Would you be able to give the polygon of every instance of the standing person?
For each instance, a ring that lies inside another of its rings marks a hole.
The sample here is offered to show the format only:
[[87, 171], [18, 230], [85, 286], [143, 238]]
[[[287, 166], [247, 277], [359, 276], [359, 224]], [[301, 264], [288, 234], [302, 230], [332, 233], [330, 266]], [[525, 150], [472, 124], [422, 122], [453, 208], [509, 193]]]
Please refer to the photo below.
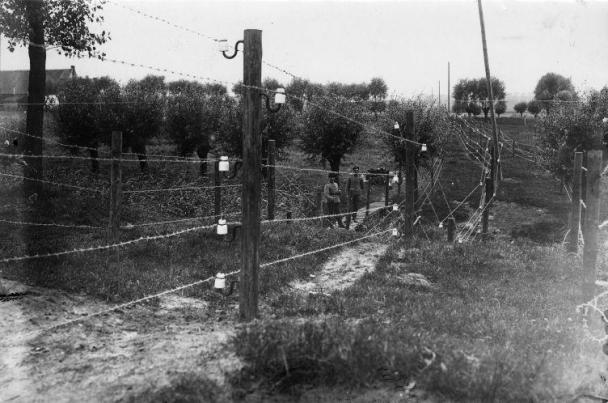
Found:
[[364, 183], [363, 179], [359, 174], [359, 167], [355, 165], [352, 169], [353, 173], [349, 178], [347, 182], [347, 190], [349, 211], [352, 213], [352, 220], [357, 223], [357, 219], [356, 219], [362, 192], [364, 188]]
[[[340, 193], [339, 187], [337, 181], [337, 173], [330, 173], [328, 177], [329, 177], [329, 182], [324, 186], [323, 195], [323, 200], [327, 205], [327, 211], [328, 215], [333, 215], [340, 214], [339, 208], [340, 204]], [[345, 228], [342, 222], [341, 217], [337, 216], [335, 217], [330, 217], [329, 220], [330, 223], [335, 219], [339, 227]]]

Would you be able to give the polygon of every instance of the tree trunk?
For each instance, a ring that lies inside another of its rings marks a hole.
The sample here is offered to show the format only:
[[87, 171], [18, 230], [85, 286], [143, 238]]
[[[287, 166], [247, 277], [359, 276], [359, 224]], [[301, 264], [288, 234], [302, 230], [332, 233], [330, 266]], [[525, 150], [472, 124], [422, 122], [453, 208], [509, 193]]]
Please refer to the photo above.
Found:
[[330, 169], [333, 171], [339, 172], [340, 164], [341, 160], [341, 156], [328, 156], [327, 159], [330, 165]]
[[[210, 146], [208, 145], [199, 145], [196, 150], [198, 157], [202, 160], [206, 160], [207, 156], [210, 151]], [[205, 176], [207, 172], [207, 161], [202, 161], [200, 167], [200, 174], [201, 176]]]
[[93, 173], [98, 173], [99, 171], [98, 151], [95, 147], [95, 149], [89, 150], [89, 152], [91, 160], [91, 168]]
[[[42, 2], [38, 0], [27, 0], [25, 4], [26, 8], [26, 14], [30, 28], [29, 38], [31, 43], [28, 49], [30, 64], [28, 91], [28, 100], [26, 124], [26, 133], [31, 136], [22, 136], [21, 142], [24, 155], [42, 156], [43, 146], [42, 138], [43, 134], [44, 102], [46, 74], [46, 57], [44, 33], [44, 24], [42, 10]], [[43, 171], [42, 158], [26, 158], [27, 165], [24, 169], [24, 177], [33, 179], [34, 181], [25, 180], [24, 185], [24, 197], [29, 197], [36, 193], [40, 196], [42, 189], [41, 182], [35, 181], [43, 178]]]

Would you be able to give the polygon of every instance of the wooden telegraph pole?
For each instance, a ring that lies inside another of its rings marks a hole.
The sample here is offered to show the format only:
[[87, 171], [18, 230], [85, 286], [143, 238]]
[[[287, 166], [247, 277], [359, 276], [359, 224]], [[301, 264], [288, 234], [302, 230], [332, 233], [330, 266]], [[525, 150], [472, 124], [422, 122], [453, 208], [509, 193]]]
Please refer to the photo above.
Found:
[[480, 0], [478, 0], [478, 5], [480, 21], [484, 60], [488, 94], [489, 100], [493, 134], [493, 142], [491, 151], [492, 155], [490, 177], [491, 175], [491, 181], [486, 181], [486, 195], [489, 193], [490, 197], [486, 196], [488, 202], [484, 207], [484, 221], [483, 225], [484, 229], [484, 234], [487, 233], [488, 224], [487, 219], [489, 212], [492, 197], [496, 194], [498, 186], [497, 166], [500, 162], [498, 156], [498, 145], [500, 144], [499, 139], [495, 114], [494, 105], [494, 101], [489, 62], [486, 39], [482, 5]]
[[[120, 161], [122, 153], [122, 132], [118, 131], [113, 131], [111, 141], [111, 161], [110, 182], [111, 182], [110, 195], [109, 238], [110, 243], [119, 243], [120, 233], [120, 216], [121, 194], [121, 166]], [[115, 252], [116, 260], [117, 265], [119, 261], [119, 251], [117, 247]]]
[[221, 212], [221, 174], [219, 170], [219, 161], [215, 161], [214, 166], [214, 214], [216, 218], [220, 216]]
[[450, 62], [448, 62], [448, 81], [447, 83], [448, 87], [447, 98], [448, 96], [447, 103], [447, 108], [448, 115], [451, 111], [450, 106], [451, 106], [450, 91], [451, 91], [450, 84], [451, 86], [450, 79]]
[[241, 256], [240, 289], [240, 320], [249, 322], [258, 316], [258, 279], [260, 232], [261, 161], [261, 123], [262, 103], [260, 90], [261, 84], [262, 38], [262, 30], [248, 29], [244, 31], [243, 116], [243, 146], [242, 221]]
[[600, 185], [602, 158], [602, 150], [592, 150], [588, 152], [587, 170], [586, 181], [587, 179], [586, 192], [587, 192], [585, 222], [583, 237], [584, 241], [583, 260], [583, 294], [584, 298], [591, 298], [593, 294], [596, 277], [596, 266], [598, 250], [598, 231], [600, 208], [599, 198], [600, 192]]
[[268, 140], [268, 166], [269, 164], [268, 173], [268, 183], [267, 187], [268, 191], [268, 209], [267, 214], [269, 220], [274, 220], [275, 216], [275, 163], [276, 141], [274, 140]]
[[413, 232], [412, 224], [414, 219], [416, 186], [416, 173], [415, 164], [416, 146], [413, 142], [415, 137], [415, 129], [414, 114], [411, 110], [406, 112], [406, 132], [405, 130], [406, 141], [405, 145], [406, 151], [405, 170], [406, 174], [405, 193], [405, 202], [404, 235], [411, 235]]
[[569, 225], [568, 246], [567, 248], [568, 252], [578, 253], [578, 240], [581, 217], [581, 211], [582, 207], [581, 203], [582, 189], [581, 185], [582, 177], [582, 170], [583, 152], [574, 152], [573, 180], [571, 210]]

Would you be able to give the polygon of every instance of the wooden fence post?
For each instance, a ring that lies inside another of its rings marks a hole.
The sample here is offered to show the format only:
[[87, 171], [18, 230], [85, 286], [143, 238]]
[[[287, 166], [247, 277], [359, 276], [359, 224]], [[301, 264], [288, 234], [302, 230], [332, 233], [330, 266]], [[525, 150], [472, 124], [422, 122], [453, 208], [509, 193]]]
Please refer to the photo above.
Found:
[[241, 321], [250, 321], [258, 317], [258, 275], [259, 263], [260, 225], [261, 171], [261, 129], [262, 103], [260, 90], [261, 84], [262, 40], [262, 30], [248, 29], [244, 31], [243, 61], [244, 65], [243, 78], [244, 85], [242, 98], [243, 106], [243, 160], [242, 193], [242, 220], [241, 261], [239, 307]]
[[413, 224], [415, 216], [415, 206], [417, 187], [417, 174], [415, 166], [415, 162], [417, 147], [413, 142], [415, 141], [415, 124], [413, 111], [410, 110], [406, 112], [406, 129], [405, 134], [407, 139], [405, 146], [406, 151], [405, 170], [406, 175], [405, 184], [405, 202], [404, 231], [404, 235], [411, 235], [413, 231]]
[[275, 155], [276, 145], [275, 147], [276, 140], [268, 140], [268, 182], [267, 186], [268, 192], [268, 210], [267, 212], [269, 220], [274, 220], [275, 216]]
[[454, 217], [449, 217], [447, 223], [447, 238], [448, 242], [454, 242], [454, 237], [456, 225], [455, 226], [455, 221]]
[[370, 195], [372, 180], [368, 175], [366, 178], [367, 179], [366, 184], [366, 215], [365, 213], [366, 219], [369, 215], [370, 201]]
[[582, 169], [583, 153], [581, 152], [574, 152], [573, 178], [571, 210], [569, 224], [569, 231], [567, 251], [577, 253], [578, 251], [578, 244], [579, 230], [581, 218], [581, 192]]
[[[121, 162], [120, 162], [122, 151], [122, 132], [118, 131], [113, 131], [111, 141], [111, 163], [110, 180], [111, 184], [110, 195], [109, 233], [109, 242], [113, 244], [119, 242], [120, 236], [120, 218], [121, 196], [122, 187], [121, 184]], [[119, 262], [119, 249], [117, 247], [115, 253], [117, 265]]]
[[489, 214], [490, 208], [489, 204], [491, 203], [494, 187], [494, 182], [491, 176], [490, 176], [485, 179], [485, 196], [483, 209], [482, 216], [482, 232], [484, 235], [488, 234], [489, 226]]
[[389, 173], [386, 174], [385, 187], [385, 206], [388, 206], [389, 204], [389, 187], [391, 178], [390, 177], [390, 170]]
[[516, 154], [515, 147], [515, 139], [512, 139], [512, 157], [515, 158], [515, 152]]
[[600, 192], [600, 182], [602, 159], [602, 150], [593, 150], [588, 153], [587, 173], [586, 177], [587, 183], [586, 190], [587, 190], [585, 222], [586, 221], [583, 235], [584, 239], [583, 262], [583, 276], [584, 280], [583, 285], [583, 296], [586, 298], [592, 298], [594, 290], [594, 285], [596, 278], [596, 266], [598, 250], [598, 231], [600, 208], [599, 198]]
[[216, 160], [214, 164], [214, 209], [215, 221], [220, 216], [221, 212], [221, 174], [219, 170], [219, 161]]

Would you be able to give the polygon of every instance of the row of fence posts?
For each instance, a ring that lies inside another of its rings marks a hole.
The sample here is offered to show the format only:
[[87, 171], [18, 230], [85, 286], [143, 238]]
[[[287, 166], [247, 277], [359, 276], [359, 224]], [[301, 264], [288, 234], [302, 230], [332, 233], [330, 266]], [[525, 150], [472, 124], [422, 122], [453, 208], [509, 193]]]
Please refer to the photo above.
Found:
[[[118, 131], [112, 132], [111, 156], [110, 183], [110, 197], [108, 239], [110, 243], [117, 243], [120, 239], [120, 214], [122, 203], [122, 171], [121, 167], [122, 149], [122, 132]], [[267, 202], [267, 218], [272, 221], [275, 217], [275, 202], [276, 198], [275, 193], [276, 186], [275, 181], [275, 171], [276, 149], [275, 140], [268, 140], [268, 166], [266, 170], [267, 174], [268, 204]], [[213, 180], [214, 186], [214, 215], [217, 220], [222, 213], [222, 173], [219, 167], [220, 161], [216, 160], [214, 164]], [[118, 247], [113, 253], [118, 263]]]
[[598, 249], [598, 240], [600, 213], [600, 182], [603, 156], [601, 150], [591, 150], [585, 153], [581, 152], [574, 152], [571, 208], [569, 222], [569, 231], [567, 239], [567, 252], [577, 253], [579, 246], [579, 228], [582, 228], [583, 240], [583, 297], [588, 298], [593, 296], [595, 286]]

